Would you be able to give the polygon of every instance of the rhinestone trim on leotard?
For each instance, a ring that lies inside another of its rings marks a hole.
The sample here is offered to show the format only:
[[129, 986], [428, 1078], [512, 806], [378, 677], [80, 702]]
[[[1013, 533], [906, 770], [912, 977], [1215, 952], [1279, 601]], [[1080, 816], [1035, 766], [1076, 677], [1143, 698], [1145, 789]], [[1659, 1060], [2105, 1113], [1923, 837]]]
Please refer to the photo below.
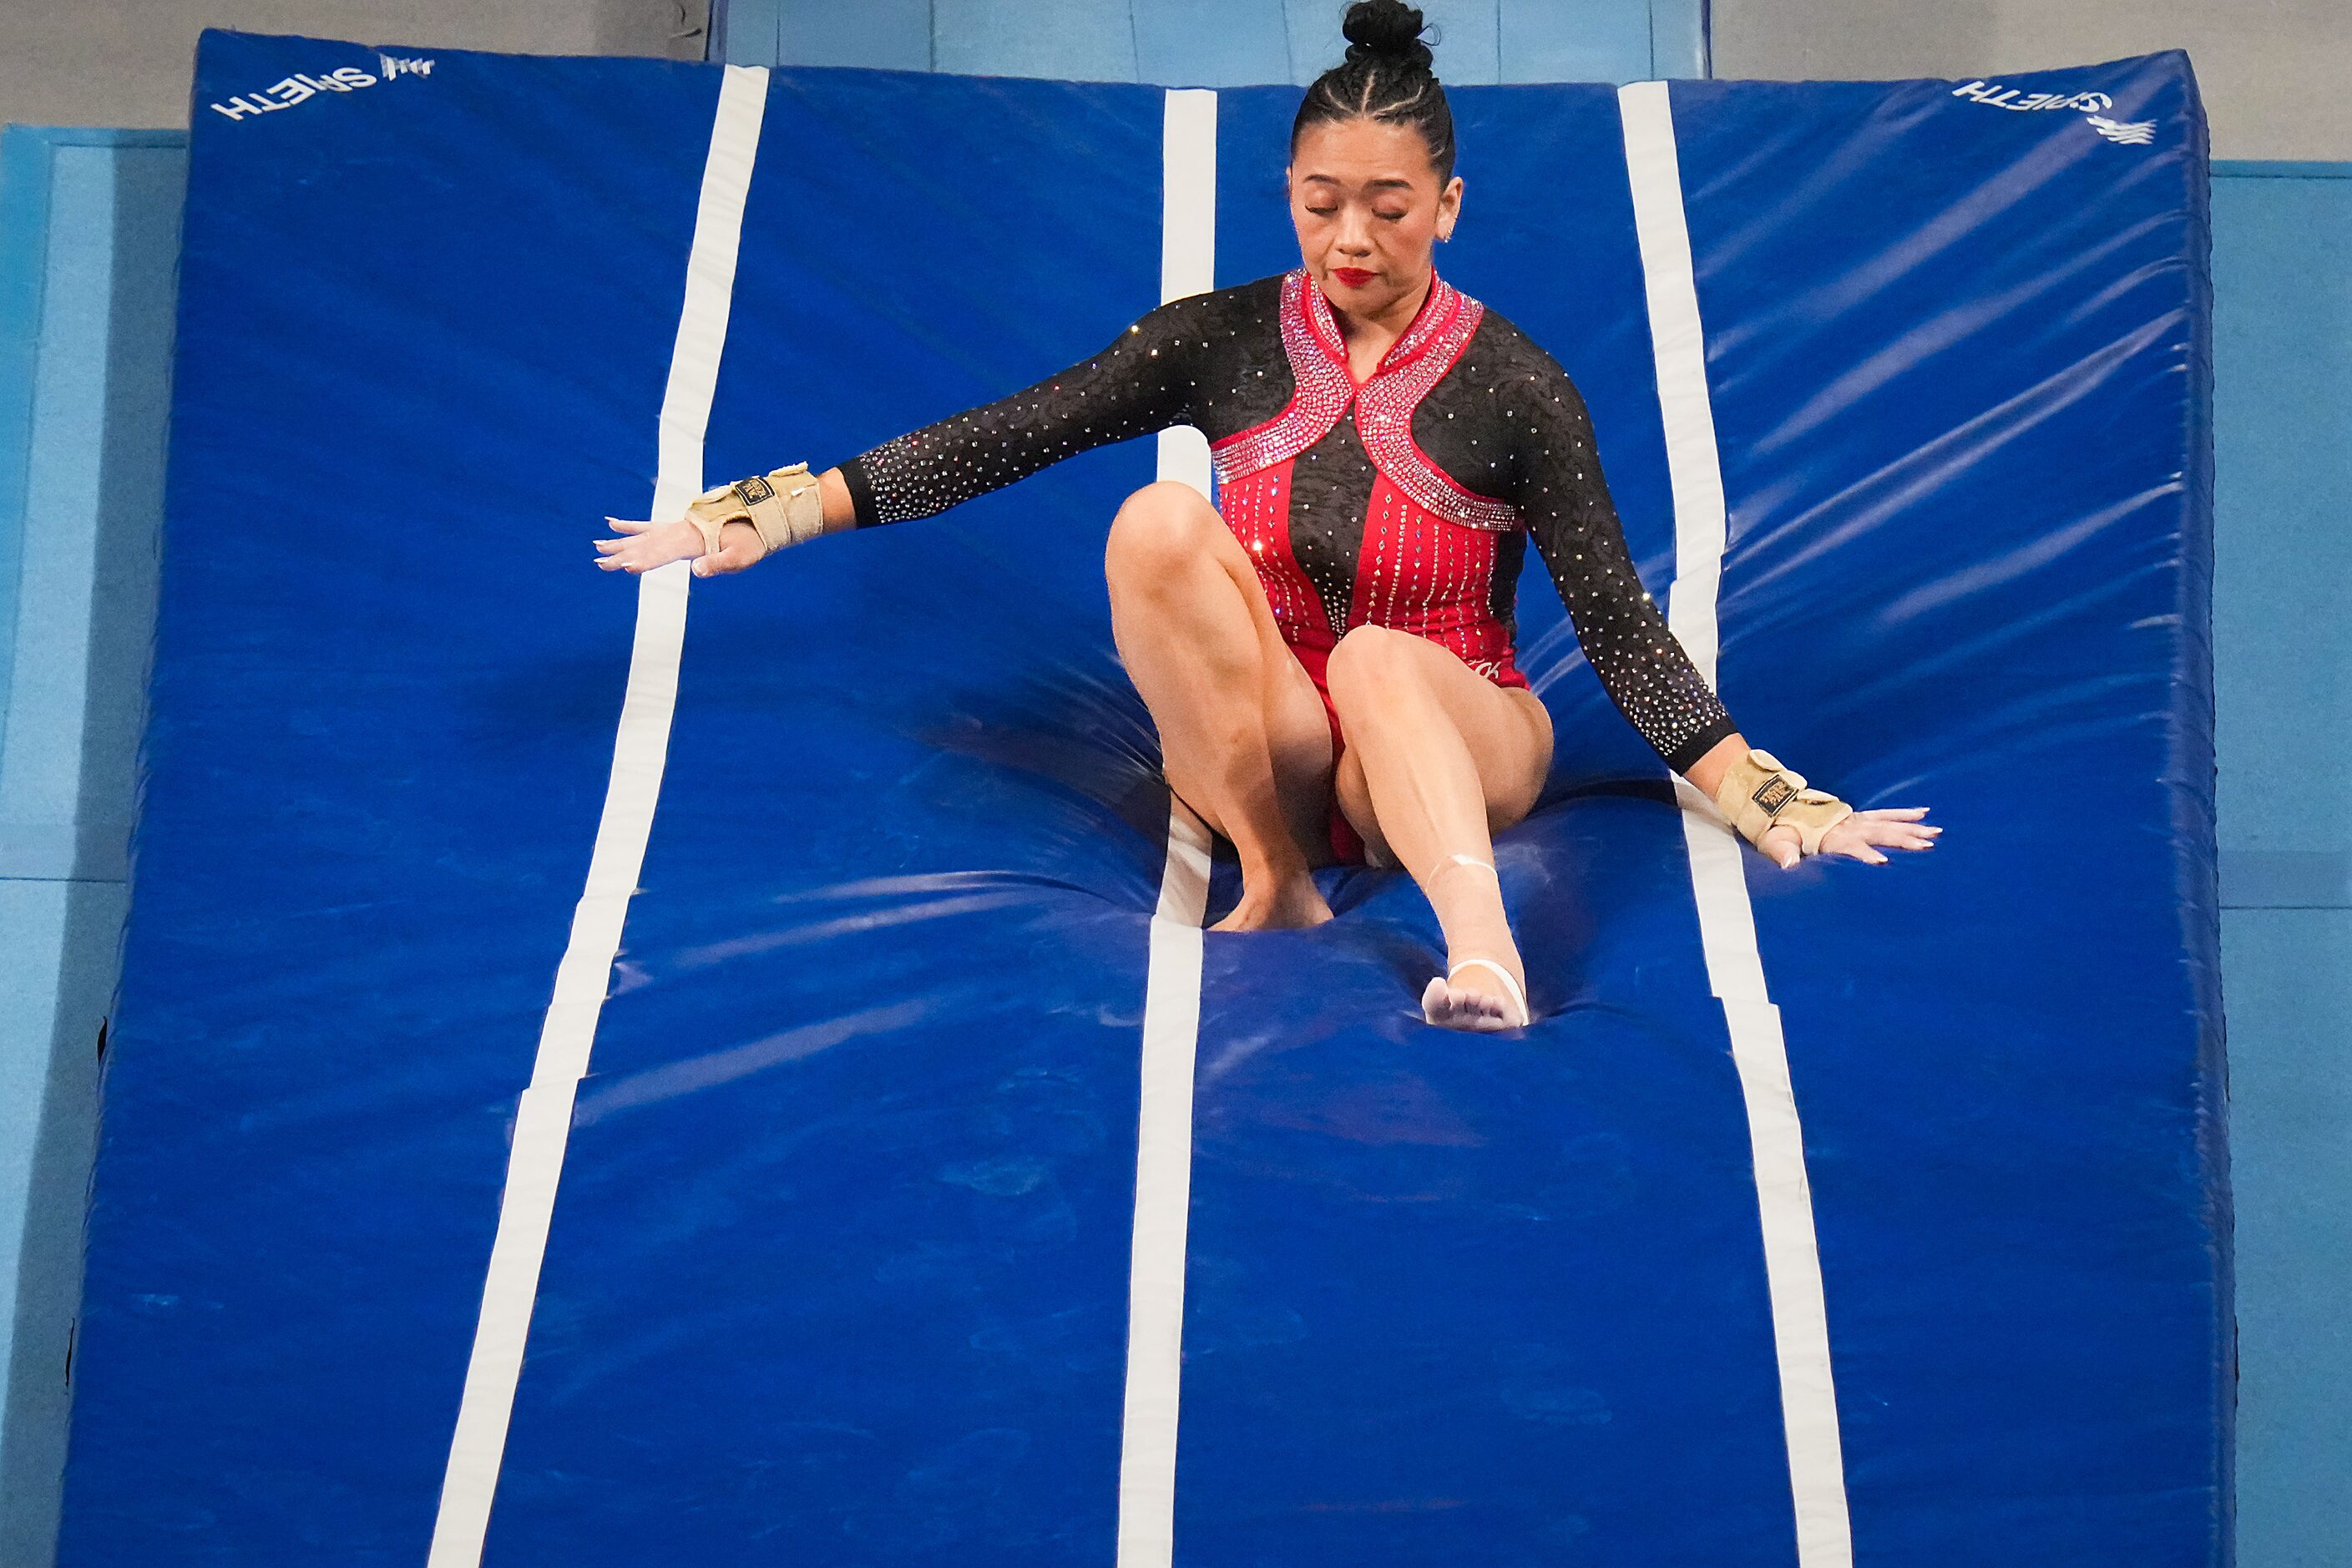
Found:
[[1231, 483], [1308, 450], [1347, 414], [1352, 403], [1365, 451], [1381, 472], [1416, 503], [1447, 521], [1494, 531], [1509, 531], [1519, 526], [1519, 514], [1509, 503], [1469, 491], [1439, 470], [1412, 438], [1414, 409], [1465, 352], [1485, 313], [1483, 304], [1434, 277], [1422, 310], [1360, 388], [1351, 380], [1344, 342], [1328, 301], [1303, 268], [1284, 278], [1280, 330], [1297, 390], [1291, 404], [1272, 420], [1213, 445], [1212, 453], [1220, 482]]

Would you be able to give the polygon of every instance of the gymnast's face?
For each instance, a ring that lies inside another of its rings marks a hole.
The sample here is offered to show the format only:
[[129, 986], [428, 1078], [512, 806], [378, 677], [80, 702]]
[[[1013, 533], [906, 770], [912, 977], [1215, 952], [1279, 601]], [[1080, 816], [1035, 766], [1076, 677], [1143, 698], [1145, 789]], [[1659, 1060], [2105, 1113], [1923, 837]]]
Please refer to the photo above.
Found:
[[1441, 184], [1426, 143], [1416, 128], [1364, 119], [1311, 124], [1298, 138], [1288, 172], [1290, 203], [1304, 263], [1334, 307], [1351, 315], [1376, 317], [1418, 294], [1431, 274], [1433, 242], [1451, 232], [1460, 209], [1464, 181], [1457, 175]]

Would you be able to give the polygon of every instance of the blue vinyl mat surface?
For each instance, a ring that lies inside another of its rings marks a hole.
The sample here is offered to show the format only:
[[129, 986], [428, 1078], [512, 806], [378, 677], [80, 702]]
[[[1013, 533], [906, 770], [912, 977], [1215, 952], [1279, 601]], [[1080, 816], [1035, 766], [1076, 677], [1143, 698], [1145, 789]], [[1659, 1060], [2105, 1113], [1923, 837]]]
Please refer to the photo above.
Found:
[[[422, 1564], [433, 1533], [518, 1111], [590, 858], [630, 667], [635, 594], [590, 564], [602, 516], [645, 514], [721, 76], [717, 67], [449, 54], [397, 76], [358, 45], [211, 33], [199, 60], [160, 624], [122, 994], [109, 1057], [60, 1562], [101, 1564]], [[1804, 1133], [1856, 1563], [2166, 1568], [2226, 1560], [2231, 1345], [2213, 873], [2203, 121], [2185, 58], [2167, 55], [1990, 85], [1675, 83], [1671, 99], [1730, 531], [1722, 580], [1722, 691], [1748, 735], [1861, 805], [1928, 804], [1949, 831], [1932, 857], [1746, 870]], [[1169, 811], [1149, 719], [1113, 657], [1100, 566], [1110, 514], [1155, 469], [1147, 442], [1093, 452], [939, 519], [821, 541], [735, 579], [695, 584], [658, 810], [576, 1110], [482, 1562], [1109, 1565], [1115, 1561], [1143, 1003]], [[1394, 873], [1329, 873], [1338, 921], [1312, 931], [1205, 939], [1172, 1560], [1192, 1568], [1826, 1564], [1798, 1540], [1748, 1123], [1664, 769], [1607, 702], [1539, 572], [1524, 584], [1519, 647], [1559, 734], [1546, 803], [1496, 847], [1539, 1018], [1525, 1034], [1468, 1038], [1423, 1027], [1414, 1001], [1441, 953], [1426, 903]], [[1160, 299], [1163, 93], [1145, 88], [803, 68], [771, 79], [703, 463], [711, 482], [805, 457], [822, 466], [1082, 358]], [[1573, 85], [1459, 90], [1467, 208], [1445, 275], [1553, 350], [1582, 389], [1643, 579], [1671, 595], [1676, 521], [1617, 94]], [[1295, 265], [1280, 178], [1294, 88], [1217, 95], [1216, 281]], [[373, 80], [235, 116], [205, 106], [348, 67]]]

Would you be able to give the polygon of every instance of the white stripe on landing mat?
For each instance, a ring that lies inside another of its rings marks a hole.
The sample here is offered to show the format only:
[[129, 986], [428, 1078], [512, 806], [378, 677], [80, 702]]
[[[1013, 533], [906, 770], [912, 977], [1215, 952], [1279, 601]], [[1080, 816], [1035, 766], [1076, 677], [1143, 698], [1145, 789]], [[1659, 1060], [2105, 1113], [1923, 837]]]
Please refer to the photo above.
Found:
[[[1192, 1112], [1210, 837], [1198, 819], [1173, 796], [1160, 903], [1151, 921], [1141, 1053], [1141, 1091], [1116, 1559], [1118, 1568], [1170, 1568], [1171, 1557], [1192, 1130]], [[1213, 289], [1216, 97], [1213, 91], [1187, 89], [1166, 94], [1163, 144], [1162, 301]], [[1210, 455], [1201, 433], [1185, 428], [1160, 434], [1158, 477], [1189, 483], [1209, 494]]]
[[[632, 656], [609, 781], [587, 878], [545, 1016], [531, 1081], [520, 1099], [498, 1226], [429, 1552], [428, 1568], [475, 1568], [480, 1562], [528, 1335], [579, 1082], [586, 1068], [627, 910], [640, 874], [663, 773], [681, 657], [689, 574], [679, 562], [640, 576]], [[723, 74], [688, 260], [683, 305], [659, 420], [657, 475], [650, 516], [674, 519], [702, 487], [703, 441], [730, 314], [741, 219], [764, 110], [768, 70], [730, 66]]]
[[[1780, 1016], [1767, 991], [1738, 841], [1695, 786], [1676, 778], [1706, 962], [1712, 989], [1723, 1006], [1746, 1108], [1765, 1255], [1801, 1568], [1851, 1568], [1853, 1547], [1820, 1263], [1802, 1142]], [[1663, 81], [1621, 87], [1620, 104], [1667, 450], [1676, 531], [1676, 571], [1669, 603], [1669, 625], [1709, 684], [1715, 683], [1718, 648], [1717, 601], [1727, 521], [1668, 89]]]

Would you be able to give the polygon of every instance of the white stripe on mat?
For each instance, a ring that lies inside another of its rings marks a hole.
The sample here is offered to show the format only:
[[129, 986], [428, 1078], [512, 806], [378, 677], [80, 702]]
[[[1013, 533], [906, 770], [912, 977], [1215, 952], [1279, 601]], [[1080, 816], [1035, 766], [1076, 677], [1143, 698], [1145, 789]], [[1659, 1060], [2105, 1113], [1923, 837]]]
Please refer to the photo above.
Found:
[[[1771, 1310], [1801, 1568], [1851, 1568], [1853, 1550], [1821, 1268], [1801, 1130], [1779, 1012], [1767, 992], [1739, 843], [1696, 788], [1677, 778], [1704, 953], [1712, 989], [1723, 1006], [1747, 1110]], [[1705, 350], [1667, 84], [1643, 81], [1620, 89], [1620, 104], [1666, 444], [1676, 532], [1676, 572], [1670, 598], [1669, 625], [1710, 685], [1717, 679], [1718, 590], [1727, 532], [1727, 509], [1706, 371]]]
[[[1170, 1568], [1171, 1555], [1192, 1131], [1192, 1111], [1210, 836], [1199, 820], [1173, 797], [1159, 906], [1150, 922], [1141, 1055], [1141, 1090], [1116, 1560], [1118, 1568]], [[1162, 299], [1167, 301], [1213, 289], [1216, 93], [1187, 89], [1166, 95], [1163, 143]], [[1159, 477], [1210, 491], [1209, 451], [1200, 432], [1180, 428], [1160, 436]]]
[[[480, 1562], [528, 1335], [579, 1082], [586, 1069], [631, 896], [637, 885], [664, 770], [683, 641], [689, 573], [682, 562], [640, 576], [631, 663], [608, 785], [589, 869], [542, 1026], [531, 1080], [520, 1100], [499, 1221], [428, 1557], [429, 1568], [475, 1568]], [[676, 518], [702, 486], [703, 442], [730, 314], [741, 219], [764, 110], [768, 70], [730, 66], [723, 74], [688, 265], [684, 300], [659, 421], [657, 475], [650, 516]]]

